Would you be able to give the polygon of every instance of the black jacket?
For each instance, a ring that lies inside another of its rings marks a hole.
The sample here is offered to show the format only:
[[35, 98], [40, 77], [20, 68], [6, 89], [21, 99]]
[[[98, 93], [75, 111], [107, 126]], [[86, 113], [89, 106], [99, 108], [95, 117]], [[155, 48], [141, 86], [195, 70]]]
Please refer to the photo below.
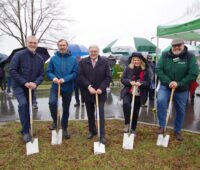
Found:
[[[140, 93], [140, 98], [141, 104], [147, 103], [146, 102], [148, 96], [148, 92], [150, 87], [152, 74], [151, 68], [147, 66], [147, 67], [144, 71], [144, 76], [142, 82], [141, 80]], [[124, 86], [120, 94], [120, 99], [123, 99], [125, 95], [126, 96], [129, 92], [129, 89], [131, 86], [130, 82], [133, 75], [133, 69], [132, 69], [127, 66], [124, 71], [122, 76], [121, 81]]]
[[37, 84], [38, 86], [43, 81], [44, 73], [44, 62], [43, 58], [38, 55], [37, 53], [35, 54], [31, 53], [26, 47], [26, 49], [16, 52], [12, 59], [10, 63], [10, 73], [12, 80], [12, 86], [15, 87], [23, 87], [26, 82], [33, 82]]
[[95, 100], [95, 95], [91, 95], [89, 92], [88, 87], [90, 85], [97, 90], [98, 88], [102, 90], [103, 93], [99, 96], [99, 98], [101, 101], [105, 101], [106, 99], [106, 88], [108, 87], [112, 77], [111, 78], [111, 73], [108, 61], [106, 59], [102, 58], [99, 55], [98, 60], [96, 64], [94, 69], [92, 65], [92, 63], [90, 57], [83, 59], [79, 62], [78, 77], [77, 81], [83, 88], [84, 101], [94, 102]]

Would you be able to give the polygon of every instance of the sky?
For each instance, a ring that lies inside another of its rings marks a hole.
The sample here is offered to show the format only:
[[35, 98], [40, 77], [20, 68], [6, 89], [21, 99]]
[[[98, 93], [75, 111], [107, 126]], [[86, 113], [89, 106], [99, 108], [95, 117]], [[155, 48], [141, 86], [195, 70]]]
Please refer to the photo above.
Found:
[[[87, 47], [92, 44], [96, 44], [102, 49], [108, 45], [112, 41], [118, 38], [123, 37], [135, 37], [142, 37], [146, 38], [150, 40], [156, 45], [156, 28], [158, 25], [162, 25], [182, 16], [188, 6], [192, 6], [191, 5], [195, 0], [63, 0], [64, 2], [63, 6], [66, 11], [66, 17], [70, 18], [74, 21], [66, 25], [67, 29], [64, 30], [61, 34], [61, 36], [66, 37], [66, 34], [71, 43], [77, 43], [85, 45]], [[4, 53], [9, 54], [13, 48], [19, 47], [20, 46], [13, 41], [6, 37], [0, 37], [0, 52]], [[161, 38], [159, 48], [164, 49], [171, 41], [163, 39]]]

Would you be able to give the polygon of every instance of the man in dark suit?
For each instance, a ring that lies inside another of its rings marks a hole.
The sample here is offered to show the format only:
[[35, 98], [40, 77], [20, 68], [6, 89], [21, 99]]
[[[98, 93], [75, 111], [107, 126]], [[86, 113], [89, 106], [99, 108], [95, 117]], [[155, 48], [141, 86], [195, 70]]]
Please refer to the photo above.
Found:
[[83, 93], [85, 101], [87, 113], [88, 117], [89, 131], [88, 139], [92, 139], [97, 133], [96, 127], [95, 124], [95, 94], [98, 94], [99, 99], [99, 103], [100, 125], [100, 142], [105, 144], [106, 141], [105, 138], [104, 121], [105, 123], [104, 116], [104, 104], [106, 100], [106, 88], [108, 87], [111, 80], [111, 74], [108, 61], [104, 59], [99, 56], [99, 50], [98, 46], [92, 44], [89, 48], [89, 56], [86, 58], [81, 60], [79, 64], [78, 78], [78, 82], [80, 83], [83, 88]]

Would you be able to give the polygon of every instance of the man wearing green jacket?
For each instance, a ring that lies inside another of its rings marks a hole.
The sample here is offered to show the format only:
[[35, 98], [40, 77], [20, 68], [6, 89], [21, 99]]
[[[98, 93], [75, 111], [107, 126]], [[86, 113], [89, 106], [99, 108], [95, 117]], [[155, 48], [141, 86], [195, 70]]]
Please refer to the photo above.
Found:
[[171, 92], [171, 89], [175, 89], [174, 95], [173, 99], [175, 104], [176, 114], [174, 122], [174, 136], [178, 141], [182, 141], [183, 139], [180, 133], [184, 120], [186, 110], [186, 106], [189, 92], [188, 94], [189, 85], [191, 81], [197, 78], [199, 72], [197, 63], [196, 59], [194, 55], [188, 52], [187, 48], [184, 44], [184, 41], [180, 39], [176, 39], [171, 42], [172, 48], [167, 52], [163, 53], [156, 67], [156, 72], [159, 79], [160, 79], [161, 85], [158, 92], [157, 103], [157, 109], [159, 122], [160, 128], [159, 126], [158, 134], [163, 134], [166, 122], [166, 112]]

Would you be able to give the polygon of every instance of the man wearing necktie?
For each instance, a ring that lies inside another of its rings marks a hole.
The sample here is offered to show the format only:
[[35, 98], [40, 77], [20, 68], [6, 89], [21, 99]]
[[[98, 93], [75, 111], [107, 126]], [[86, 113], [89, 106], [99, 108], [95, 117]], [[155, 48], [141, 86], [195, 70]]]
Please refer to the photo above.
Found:
[[91, 45], [89, 48], [89, 56], [86, 58], [81, 60], [79, 64], [78, 76], [78, 80], [81, 85], [83, 88], [83, 93], [86, 105], [87, 114], [88, 116], [89, 132], [88, 139], [92, 139], [97, 133], [96, 127], [95, 124], [95, 94], [98, 94], [99, 98], [99, 103], [100, 125], [100, 142], [105, 144], [106, 140], [105, 140], [104, 119], [104, 104], [106, 100], [106, 88], [108, 87], [111, 80], [111, 74], [108, 61], [100, 56], [99, 53], [99, 47], [95, 45]]

